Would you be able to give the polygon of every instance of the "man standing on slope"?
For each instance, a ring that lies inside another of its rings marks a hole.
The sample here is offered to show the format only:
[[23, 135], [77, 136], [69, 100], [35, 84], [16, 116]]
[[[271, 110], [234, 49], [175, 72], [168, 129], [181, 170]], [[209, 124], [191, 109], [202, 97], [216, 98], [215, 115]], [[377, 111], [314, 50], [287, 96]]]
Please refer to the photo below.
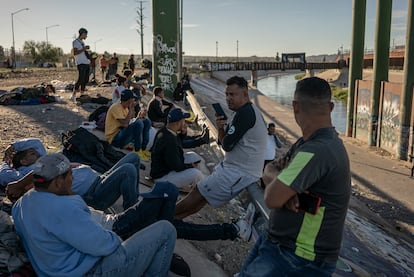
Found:
[[[331, 90], [329, 85], [326, 81], [316, 77], [302, 79], [297, 84], [292, 104], [295, 119], [302, 131], [302, 137], [291, 148], [281, 160], [269, 163], [266, 167], [263, 179], [267, 186], [264, 195], [266, 204], [271, 210], [268, 229], [258, 240], [245, 261], [241, 271], [238, 277], [260, 276], [331, 276], [335, 269], [339, 253], [351, 189], [351, 176], [348, 156], [342, 141], [338, 136], [331, 122], [331, 112], [334, 106], [331, 100]], [[303, 211], [303, 198], [319, 199], [320, 203], [316, 202], [312, 214], [309, 210]]]

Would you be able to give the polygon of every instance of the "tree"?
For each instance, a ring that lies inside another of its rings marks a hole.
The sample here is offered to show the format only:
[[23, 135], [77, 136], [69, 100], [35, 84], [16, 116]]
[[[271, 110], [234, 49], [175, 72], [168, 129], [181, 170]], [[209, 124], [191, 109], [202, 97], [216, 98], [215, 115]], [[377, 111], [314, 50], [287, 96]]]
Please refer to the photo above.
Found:
[[25, 41], [23, 48], [24, 51], [26, 55], [30, 56], [32, 60], [32, 63], [36, 64], [40, 62], [42, 63], [45, 62], [56, 62], [60, 60], [60, 58], [64, 56], [63, 50], [59, 47], [55, 47], [49, 43], [43, 42], [45, 41], [40, 42], [36, 42], [32, 40], [28, 41]]
[[4, 50], [3, 46], [0, 46], [0, 58], [2, 61], [5, 57]]
[[23, 50], [25, 55], [28, 56], [32, 59], [32, 63], [36, 63], [37, 62], [36, 57], [37, 59], [36, 46], [36, 42], [33, 40], [28, 40], [30, 41], [25, 41], [23, 46]]

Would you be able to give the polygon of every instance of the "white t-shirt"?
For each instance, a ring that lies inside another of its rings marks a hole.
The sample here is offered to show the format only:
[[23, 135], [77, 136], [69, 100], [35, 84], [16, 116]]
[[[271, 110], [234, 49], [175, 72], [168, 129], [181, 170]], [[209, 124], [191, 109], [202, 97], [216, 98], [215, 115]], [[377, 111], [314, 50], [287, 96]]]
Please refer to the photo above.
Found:
[[116, 103], [120, 101], [122, 90], [123, 92], [126, 88], [124, 86], [120, 85], [118, 85], [114, 90], [112, 94], [112, 104]]
[[[74, 55], [76, 65], [83, 64], [90, 64], [90, 60], [86, 57], [86, 55], [84, 51], [77, 55]], [[72, 46], [73, 44], [73, 48], [77, 48], [75, 49], [81, 50], [83, 49], [85, 45], [84, 43], [81, 39], [77, 38], [77, 39], [73, 41]]]
[[273, 135], [267, 135], [266, 152], [265, 156], [265, 160], [272, 160], [275, 158], [276, 152], [276, 147], [275, 139]]

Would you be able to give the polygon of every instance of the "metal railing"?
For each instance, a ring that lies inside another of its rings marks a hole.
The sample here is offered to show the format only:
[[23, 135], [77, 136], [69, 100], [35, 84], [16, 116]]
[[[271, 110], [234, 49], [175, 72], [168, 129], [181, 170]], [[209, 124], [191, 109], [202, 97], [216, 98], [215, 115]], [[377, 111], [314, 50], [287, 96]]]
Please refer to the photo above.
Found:
[[341, 68], [346, 65], [344, 63], [330, 62], [320, 63], [286, 62], [210, 62], [203, 64], [203, 69], [210, 71], [228, 71], [251, 70], [295, 70], [318, 69], [332, 69]]

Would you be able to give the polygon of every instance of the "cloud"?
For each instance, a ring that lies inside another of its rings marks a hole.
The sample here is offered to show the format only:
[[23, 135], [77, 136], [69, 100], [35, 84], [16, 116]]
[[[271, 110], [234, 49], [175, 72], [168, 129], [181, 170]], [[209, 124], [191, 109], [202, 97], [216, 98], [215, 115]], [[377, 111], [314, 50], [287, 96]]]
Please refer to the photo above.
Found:
[[130, 25], [129, 29], [130, 29], [134, 30], [139, 29], [139, 25], [135, 23], [135, 24]]
[[[130, 30], [135, 30], [140, 29], [140, 26], [136, 23], [132, 24], [129, 27]], [[144, 31], [152, 30], [152, 25], [150, 24], [144, 24]]]
[[201, 26], [198, 24], [183, 24], [183, 28], [197, 28]]

